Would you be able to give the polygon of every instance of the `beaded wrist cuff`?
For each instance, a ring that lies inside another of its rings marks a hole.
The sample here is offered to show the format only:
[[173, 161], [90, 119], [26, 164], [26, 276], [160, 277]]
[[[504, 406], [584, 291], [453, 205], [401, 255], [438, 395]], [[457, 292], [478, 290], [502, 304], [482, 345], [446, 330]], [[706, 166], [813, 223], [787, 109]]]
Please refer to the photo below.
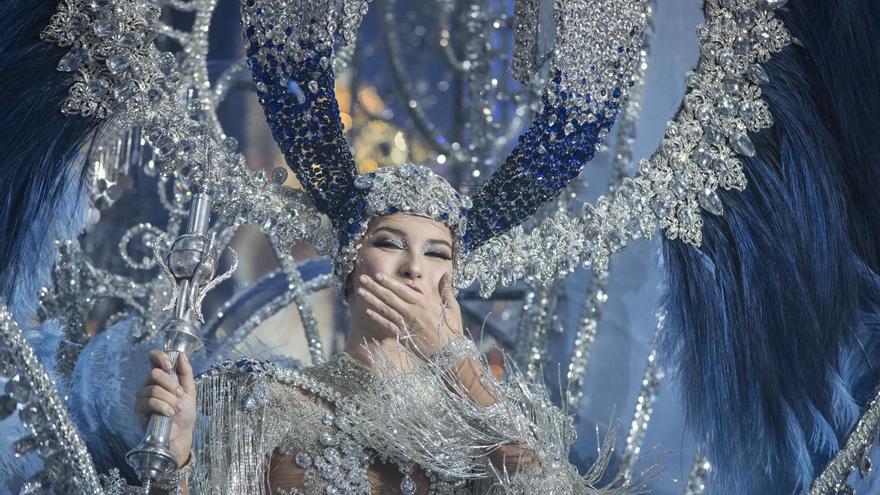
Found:
[[193, 468], [194, 462], [194, 452], [191, 451], [188, 460], [181, 467], [164, 478], [156, 482], [153, 486], [158, 489], [166, 491], [170, 495], [180, 495], [183, 482], [187, 480]]
[[453, 367], [466, 357], [473, 356], [478, 353], [476, 346], [471, 339], [462, 336], [440, 348], [427, 359], [432, 363], [442, 369], [447, 369]]

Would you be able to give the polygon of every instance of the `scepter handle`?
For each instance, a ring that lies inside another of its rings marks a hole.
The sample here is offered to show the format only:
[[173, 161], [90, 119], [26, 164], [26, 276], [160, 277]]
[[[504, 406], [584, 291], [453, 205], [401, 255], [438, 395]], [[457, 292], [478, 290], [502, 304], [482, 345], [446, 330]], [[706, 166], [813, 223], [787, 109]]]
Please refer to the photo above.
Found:
[[[170, 434], [173, 421], [172, 418], [158, 413], [151, 413], [145, 433], [145, 442], [153, 442], [159, 445], [166, 446], [170, 445]], [[171, 370], [167, 372], [174, 382], [179, 384], [179, 378], [176, 372], [176, 368], [180, 352], [173, 350], [168, 350], [166, 353], [171, 363]]]

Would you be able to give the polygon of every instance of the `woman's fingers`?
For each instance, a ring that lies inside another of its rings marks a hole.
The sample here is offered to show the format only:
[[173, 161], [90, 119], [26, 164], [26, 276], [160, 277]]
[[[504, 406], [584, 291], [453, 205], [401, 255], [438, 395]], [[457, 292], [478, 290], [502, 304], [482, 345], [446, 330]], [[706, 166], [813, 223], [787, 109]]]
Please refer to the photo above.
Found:
[[167, 372], [171, 370], [171, 361], [165, 352], [158, 350], [152, 350], [149, 354], [149, 359], [150, 363], [153, 368], [145, 380], [144, 385], [159, 384], [170, 390], [181, 388], [182, 392], [195, 396], [196, 389], [194, 379], [193, 369], [186, 354], [182, 353], [178, 355], [176, 366], [179, 383], [174, 381]]
[[178, 411], [181, 409], [180, 397], [157, 385], [150, 385], [152, 386], [143, 387], [138, 393], [138, 399], [142, 399], [146, 400], [155, 399], [165, 403]]
[[441, 281], [442, 286], [441, 299], [445, 306], [459, 311], [459, 303], [455, 295], [454, 288], [454, 281], [451, 274], [446, 274], [442, 282]]
[[406, 314], [412, 304], [402, 298], [390, 289], [380, 284], [374, 279], [363, 274], [360, 279], [363, 287], [378, 297], [382, 302], [393, 308], [402, 314]]
[[135, 411], [144, 426], [152, 413], [174, 418], [175, 424], [184, 428], [190, 428], [194, 419], [195, 396], [196, 392], [192, 368], [186, 356], [182, 354], [176, 359], [176, 378], [171, 375], [170, 359], [166, 353], [159, 350], [154, 350], [149, 353], [149, 358], [152, 368], [147, 375], [143, 386], [137, 393], [135, 404]]
[[405, 321], [400, 312], [388, 305], [376, 295], [365, 288], [358, 288], [358, 293], [374, 312], [393, 323], [398, 331], [404, 330], [403, 329]]
[[439, 283], [438, 289], [440, 296], [442, 304], [447, 307], [458, 302], [455, 300], [454, 293], [452, 287], [452, 282], [450, 274], [444, 274]]
[[416, 292], [412, 289], [406, 286], [400, 282], [384, 275], [380, 274], [376, 274], [374, 283], [386, 289], [404, 301], [410, 304], [419, 304], [419, 300]]
[[455, 300], [452, 277], [451, 274], [447, 273], [441, 279], [439, 285], [438, 291], [441, 295], [441, 299], [444, 303], [448, 304]]
[[400, 336], [403, 330], [400, 328], [400, 324], [396, 324], [384, 316], [371, 309], [366, 310], [367, 315], [375, 321], [381, 326], [387, 330], [393, 335]]
[[152, 413], [155, 413], [171, 417], [181, 411], [182, 405], [179, 398], [157, 385], [153, 385], [148, 387], [144, 387], [138, 392], [135, 407], [136, 414], [145, 421]]
[[149, 352], [149, 360], [152, 368], [158, 368], [163, 369], [166, 371], [170, 371], [172, 368], [171, 362], [168, 356], [161, 350], [155, 349]]
[[170, 417], [174, 417], [177, 413], [175, 407], [168, 403], [159, 399], [154, 398], [150, 398], [140, 403], [144, 412], [143, 416], [148, 416], [154, 413]]
[[154, 367], [149, 373], [145, 382], [145, 386], [153, 385], [157, 385], [165, 389], [172, 394], [179, 396], [183, 396], [183, 389], [169, 374], [162, 370]]
[[177, 371], [180, 385], [184, 392], [189, 395], [195, 397], [196, 391], [196, 386], [194, 380], [193, 370], [187, 355], [183, 353], [181, 353], [178, 358], [177, 365]]
[[441, 279], [440, 286], [440, 291], [443, 304], [443, 308], [441, 314], [441, 321], [445, 324], [447, 328], [458, 334], [462, 331], [462, 324], [460, 314], [460, 310], [457, 299], [455, 298], [453, 290], [453, 280], [451, 274], [446, 273]]

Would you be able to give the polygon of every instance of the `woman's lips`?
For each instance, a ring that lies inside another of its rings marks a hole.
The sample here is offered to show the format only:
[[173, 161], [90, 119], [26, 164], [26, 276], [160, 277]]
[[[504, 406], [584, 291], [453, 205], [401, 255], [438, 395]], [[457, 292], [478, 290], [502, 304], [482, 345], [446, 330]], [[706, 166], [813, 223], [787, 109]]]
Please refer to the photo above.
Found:
[[410, 284], [403, 284], [415, 291], [421, 294], [423, 293], [422, 290], [415, 286]]

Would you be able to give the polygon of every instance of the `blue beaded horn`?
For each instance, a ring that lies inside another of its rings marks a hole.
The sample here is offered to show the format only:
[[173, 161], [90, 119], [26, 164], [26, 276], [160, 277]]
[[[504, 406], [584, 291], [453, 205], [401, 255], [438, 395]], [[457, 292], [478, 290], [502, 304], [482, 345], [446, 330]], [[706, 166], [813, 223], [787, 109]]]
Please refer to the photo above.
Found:
[[[256, 27], [252, 25], [246, 29], [249, 62], [257, 88], [258, 99], [264, 108], [274, 139], [279, 145], [289, 166], [295, 174], [317, 209], [328, 216], [337, 230], [344, 218], [343, 209], [351, 195], [357, 173], [354, 161], [343, 133], [343, 128], [334, 91], [335, 76], [331, 66], [332, 49], [328, 47], [315, 50], [303, 59], [297, 60], [294, 55], [286, 55], [281, 44], [276, 45], [271, 39], [259, 40]], [[260, 21], [266, 19], [266, 15], [253, 15], [245, 18]], [[262, 33], [266, 27], [258, 24]]]
[[[635, 64], [643, 43], [647, 7], [645, 2], [637, 0], [560, 1], [554, 4], [556, 31], [554, 61], [542, 99], [542, 107], [511, 153], [474, 197], [463, 248], [470, 250], [524, 222], [542, 206], [557, 196], [591, 159], [611, 128], [633, 82]], [[522, 37], [521, 33], [538, 22], [538, 2], [531, 0], [516, 1], [516, 14], [527, 18], [518, 23], [514, 61], [514, 74], [520, 81], [535, 71], [527, 68], [535, 63], [520, 55], [527, 51], [535, 52], [537, 34]]]
[[557, 196], [579, 174], [586, 162], [592, 159], [598, 146], [613, 125], [620, 105], [621, 91], [617, 89], [614, 96], [603, 103], [604, 108], [587, 120], [580, 121], [580, 115], [571, 104], [576, 95], [568, 91], [558, 90], [560, 77], [557, 73], [549, 91], [559, 91], [555, 104], [546, 92], [543, 98], [543, 108], [502, 165], [480, 189], [473, 199], [473, 207], [469, 212], [469, 224], [463, 240], [465, 249], [475, 249], [490, 239], [509, 230], [525, 221], [543, 205]]
[[[288, 163], [319, 211], [327, 215], [337, 233], [336, 246], [332, 251], [337, 279], [343, 282], [353, 266], [355, 249], [371, 218], [397, 212], [425, 216], [448, 224], [464, 253], [519, 225], [561, 192], [591, 158], [613, 124], [631, 83], [646, 21], [646, 3], [642, 0], [613, 0], [556, 2], [555, 57], [543, 95], [543, 107], [509, 156], [472, 199], [455, 192], [447, 182], [425, 167], [408, 165], [395, 172], [384, 168], [358, 177], [354, 161], [346, 143], [334, 93], [333, 44], [338, 37], [351, 38], [360, 19], [347, 10], [344, 1], [299, 2], [294, 6], [275, 0], [244, 2], [242, 8], [249, 63], [270, 128]], [[517, 43], [533, 48], [528, 36], [517, 36]], [[521, 3], [517, 1], [517, 13], [529, 12]], [[521, 24], [527, 29], [537, 18]], [[517, 74], [536, 74], [534, 68]]]

